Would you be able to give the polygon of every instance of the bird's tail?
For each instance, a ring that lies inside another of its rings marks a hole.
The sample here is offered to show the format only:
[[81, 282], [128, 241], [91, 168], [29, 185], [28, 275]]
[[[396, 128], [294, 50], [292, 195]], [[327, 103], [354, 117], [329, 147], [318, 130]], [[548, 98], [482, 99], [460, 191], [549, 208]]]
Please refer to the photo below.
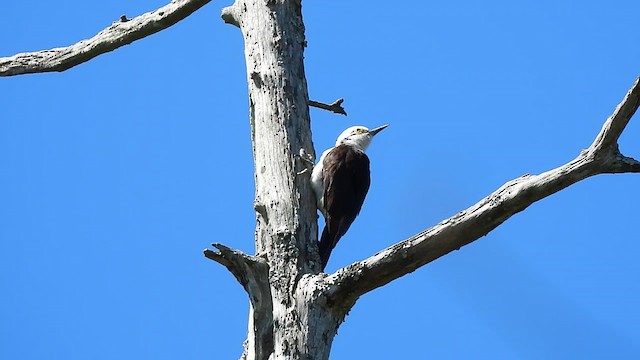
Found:
[[322, 265], [322, 270], [323, 272], [327, 264], [332, 251], [335, 245], [339, 239], [333, 239], [339, 234], [331, 234], [327, 226], [325, 226], [323, 230], [319, 244], [319, 254], [321, 259]]

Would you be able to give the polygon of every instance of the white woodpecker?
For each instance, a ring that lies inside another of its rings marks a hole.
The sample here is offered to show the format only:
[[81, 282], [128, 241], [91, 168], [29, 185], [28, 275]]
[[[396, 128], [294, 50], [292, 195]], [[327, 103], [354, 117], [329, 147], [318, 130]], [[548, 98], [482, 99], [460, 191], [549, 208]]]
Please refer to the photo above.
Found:
[[318, 209], [322, 212], [325, 219], [325, 226], [319, 242], [319, 250], [323, 271], [333, 249], [341, 237], [345, 234], [360, 211], [370, 185], [370, 163], [365, 151], [375, 135], [389, 125], [384, 125], [370, 130], [363, 126], [354, 126], [343, 131], [337, 139], [335, 146], [323, 152], [318, 163], [314, 168], [311, 177], [311, 184], [316, 196]]

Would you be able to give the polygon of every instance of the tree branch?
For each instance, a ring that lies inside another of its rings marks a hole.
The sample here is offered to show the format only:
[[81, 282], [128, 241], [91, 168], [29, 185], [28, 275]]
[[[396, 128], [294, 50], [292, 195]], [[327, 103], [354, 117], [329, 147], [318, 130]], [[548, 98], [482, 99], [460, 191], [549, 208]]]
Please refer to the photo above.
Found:
[[212, 0], [173, 0], [172, 2], [158, 9], [130, 19], [123, 16], [117, 21], [91, 38], [83, 40], [70, 46], [26, 53], [20, 53], [10, 57], [0, 58], [0, 76], [11, 76], [32, 73], [51, 72], [56, 71], [61, 72], [103, 54], [165, 29], [185, 18]]
[[221, 244], [215, 243], [211, 245], [218, 249], [218, 252], [207, 249], [204, 250], [205, 257], [224, 265], [236, 278], [248, 294], [251, 303], [249, 326], [256, 335], [257, 340], [255, 345], [258, 353], [262, 353], [269, 354], [273, 347], [273, 329], [271, 325], [273, 316], [273, 306], [269, 278], [269, 267], [266, 260], [260, 257], [247, 255], [238, 250], [231, 249]]
[[605, 173], [640, 172], [640, 162], [622, 155], [618, 149], [617, 140], [640, 104], [640, 79], [637, 79], [625, 97], [605, 123], [592, 145], [575, 159], [565, 165], [538, 175], [526, 175], [508, 182], [496, 191], [476, 204], [431, 228], [381, 251], [365, 260], [350, 265], [325, 278], [328, 287], [327, 295], [333, 302], [348, 303], [355, 301], [358, 297], [389, 282], [415, 270], [424, 265], [485, 235], [515, 214], [523, 210], [533, 203], [590, 176]]
[[638, 78], [629, 90], [620, 104], [616, 108], [611, 116], [607, 119], [599, 133], [589, 149], [591, 151], [596, 151], [608, 146], [617, 146], [617, 141], [631, 118], [639, 107], [640, 99], [639, 92], [640, 94], [640, 78]]
[[341, 106], [344, 101], [343, 97], [338, 99], [331, 104], [327, 104], [311, 100], [309, 100], [309, 106], [310, 106], [330, 111], [335, 113], [340, 114], [347, 116], [345, 109]]
[[246, 288], [249, 283], [256, 278], [261, 277], [260, 272], [268, 273], [268, 266], [266, 262], [263, 258], [248, 255], [238, 250], [232, 249], [224, 245], [215, 242], [212, 246], [219, 250], [217, 252], [207, 249], [204, 250], [205, 257], [219, 263], [227, 268], [234, 276], [242, 286]]

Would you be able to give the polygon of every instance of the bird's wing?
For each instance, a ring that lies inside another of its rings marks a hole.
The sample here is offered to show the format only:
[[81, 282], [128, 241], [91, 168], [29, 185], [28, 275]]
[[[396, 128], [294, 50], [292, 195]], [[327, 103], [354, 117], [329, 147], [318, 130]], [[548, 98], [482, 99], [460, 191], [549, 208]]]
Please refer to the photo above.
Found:
[[332, 238], [332, 248], [336, 245], [337, 241], [345, 234], [361, 209], [370, 185], [370, 161], [364, 152], [345, 145], [339, 145], [328, 153], [323, 162], [324, 196], [324, 206], [327, 214], [326, 225]]

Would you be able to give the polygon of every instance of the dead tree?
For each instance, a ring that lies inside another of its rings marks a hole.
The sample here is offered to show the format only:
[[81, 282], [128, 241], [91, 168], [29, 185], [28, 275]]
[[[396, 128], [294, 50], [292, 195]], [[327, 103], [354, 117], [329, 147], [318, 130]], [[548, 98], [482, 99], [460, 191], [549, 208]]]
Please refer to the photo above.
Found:
[[[591, 176], [608, 173], [640, 172], [640, 162], [619, 153], [617, 140], [640, 104], [640, 85], [638, 79], [598, 133], [590, 147], [566, 164], [538, 175], [525, 175], [510, 181], [471, 207], [412, 237], [330, 274], [321, 273], [317, 247], [317, 217], [314, 198], [309, 183], [310, 163], [315, 157], [310, 128], [309, 105], [318, 106], [339, 113], [344, 113], [340, 101], [330, 105], [309, 101], [303, 59], [306, 42], [300, 0], [238, 0], [223, 10], [223, 20], [239, 28], [244, 38], [256, 187], [255, 207], [257, 223], [254, 255], [248, 255], [220, 244], [213, 244], [214, 250], [205, 250], [206, 257], [225, 266], [245, 289], [251, 302], [247, 339], [244, 345], [243, 359], [328, 359], [332, 341], [345, 316], [361, 296], [485, 235], [512, 216], [537, 201]], [[173, 25], [207, 3], [209, 0], [175, 0], [160, 9], [129, 19], [124, 16], [92, 38], [67, 47], [16, 55], [0, 59], [0, 75], [5, 76], [64, 70]]]

